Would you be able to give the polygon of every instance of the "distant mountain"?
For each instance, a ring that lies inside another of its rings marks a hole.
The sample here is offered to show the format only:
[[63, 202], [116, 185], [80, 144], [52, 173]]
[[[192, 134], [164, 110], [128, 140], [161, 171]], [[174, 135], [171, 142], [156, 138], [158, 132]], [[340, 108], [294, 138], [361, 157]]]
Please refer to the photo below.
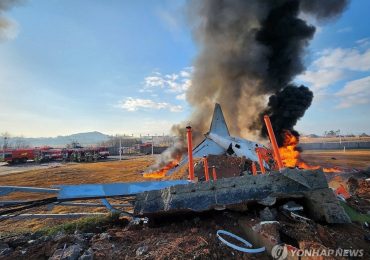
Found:
[[21, 144], [19, 143], [26, 144], [32, 147], [48, 146], [57, 147], [63, 147], [73, 142], [77, 142], [84, 146], [91, 145], [95, 145], [101, 142], [108, 140], [110, 136], [96, 131], [93, 132], [79, 133], [65, 136], [49, 137], [32, 138], [22, 137], [14, 137], [10, 138], [9, 143], [12, 145]]

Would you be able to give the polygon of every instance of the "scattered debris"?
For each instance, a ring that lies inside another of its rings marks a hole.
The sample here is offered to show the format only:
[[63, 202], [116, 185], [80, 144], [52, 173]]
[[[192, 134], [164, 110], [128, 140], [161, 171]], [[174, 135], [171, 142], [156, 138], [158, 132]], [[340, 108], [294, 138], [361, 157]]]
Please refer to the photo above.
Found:
[[264, 208], [264, 209], [259, 212], [260, 219], [263, 221], [271, 221], [275, 220], [276, 214], [273, 213], [272, 210], [271, 210], [267, 207]]
[[340, 186], [335, 190], [335, 194], [338, 196], [340, 196], [346, 200], [350, 198], [351, 196], [351, 195], [346, 189], [343, 185], [344, 184], [340, 184]]
[[289, 201], [288, 203], [284, 204], [281, 208], [283, 214], [290, 219], [294, 221], [301, 221], [299, 222], [309, 223], [313, 221], [308, 218], [301, 215], [303, 215], [303, 206], [300, 205], [293, 201]]
[[81, 246], [77, 244], [76, 244], [74, 245], [73, 245], [56, 250], [50, 259], [51, 260], [77, 260], [80, 255], [80, 253], [82, 250]]
[[369, 180], [362, 178], [361, 179], [359, 178], [350, 177], [347, 182], [348, 188], [349, 188], [349, 192], [354, 195], [359, 196], [366, 199], [370, 199], [370, 180]]
[[0, 256], [5, 256], [9, 254], [13, 251], [13, 249], [9, 247], [10, 246], [6, 243], [0, 242]]
[[247, 253], [260, 253], [265, 251], [265, 247], [257, 248], [253, 249], [249, 248], [241, 247], [231, 243], [222, 237], [221, 234], [226, 235], [235, 239], [239, 241], [248, 247], [253, 247], [253, 245], [247, 241], [240, 237], [227, 231], [223, 230], [218, 230], [217, 233], [216, 233], [219, 240], [228, 246], [236, 250]]
[[139, 247], [136, 251], [136, 256], [141, 256], [147, 253], [149, 249], [149, 247], [145, 245], [146, 246], [143, 246]]
[[310, 219], [305, 217], [293, 212], [290, 212], [290, 216], [293, 217], [291, 218], [297, 221], [299, 221], [305, 223], [310, 223], [314, 222]]
[[87, 248], [89, 249], [85, 251], [79, 258], [79, 260], [93, 260], [94, 253], [91, 247], [89, 248]]
[[[202, 214], [195, 214], [168, 216], [162, 216], [158, 218], [152, 218], [148, 224], [130, 225], [126, 218], [117, 223], [111, 222], [97, 223], [88, 230], [81, 231], [78, 227], [72, 230], [47, 235], [39, 234], [25, 234], [2, 239], [3, 247], [9, 247], [5, 259], [16, 259], [20, 258], [39, 259], [60, 255], [61, 250], [66, 246], [63, 258], [68, 254], [79, 251], [80, 259], [93, 259], [112, 258], [116, 259], [121, 258], [131, 259], [135, 258], [162, 259], [191, 259], [195, 258], [208, 259], [249, 259], [248, 255], [226, 246], [221, 246], [215, 230], [226, 230], [246, 240], [255, 248], [266, 247], [265, 252], [258, 254], [258, 259], [267, 259], [274, 245], [284, 243], [298, 249], [309, 248], [310, 246], [321, 245], [327, 248], [335, 249], [339, 247], [346, 248], [365, 248], [365, 258], [370, 258], [370, 251], [366, 249], [369, 243], [364, 237], [369, 234], [369, 230], [359, 227], [358, 224], [322, 225], [312, 222], [307, 223], [293, 222], [284, 215], [281, 210], [277, 210], [276, 221], [264, 222], [250, 211], [238, 213], [227, 210], [224, 211], [209, 211]], [[229, 239], [221, 234], [222, 237], [232, 243], [232, 237]], [[35, 240], [35, 243], [27, 243], [31, 240]], [[269, 210], [274, 211], [273, 207]]]
[[303, 211], [303, 206], [300, 205], [293, 201], [290, 201], [288, 202], [282, 206], [283, 209], [291, 212], [302, 211]]
[[242, 229], [246, 235], [247, 239], [256, 246], [265, 247], [267, 253], [270, 253], [272, 249], [275, 245], [279, 243], [280, 239], [279, 233], [280, 223], [275, 221], [269, 223], [259, 222], [256, 220], [252, 220], [247, 217], [243, 217], [239, 219], [239, 224]]
[[[227, 178], [239, 176], [245, 174], [249, 174], [250, 168], [253, 162], [243, 157], [236, 157], [224, 155], [208, 155], [207, 158], [208, 164], [210, 167], [215, 166], [217, 173], [217, 178], [219, 179], [223, 178]], [[197, 176], [199, 180], [205, 180], [204, 171], [204, 163], [202, 159], [194, 168], [195, 176]]]

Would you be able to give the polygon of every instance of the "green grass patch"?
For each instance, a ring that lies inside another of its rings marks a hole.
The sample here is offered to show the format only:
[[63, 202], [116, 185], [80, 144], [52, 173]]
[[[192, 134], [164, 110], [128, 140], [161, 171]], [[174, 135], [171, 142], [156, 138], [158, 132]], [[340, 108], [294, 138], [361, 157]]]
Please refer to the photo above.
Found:
[[59, 232], [63, 232], [67, 234], [72, 234], [77, 230], [83, 232], [90, 232], [99, 231], [106, 226], [114, 224], [119, 221], [119, 214], [111, 214], [107, 216], [94, 216], [82, 218], [55, 226], [42, 228], [39, 232], [44, 235], [54, 235]]
[[358, 212], [354, 209], [348, 205], [344, 202], [340, 202], [341, 205], [347, 214], [353, 222], [358, 222], [362, 223], [366, 222], [370, 223], [370, 216], [366, 214], [363, 214]]

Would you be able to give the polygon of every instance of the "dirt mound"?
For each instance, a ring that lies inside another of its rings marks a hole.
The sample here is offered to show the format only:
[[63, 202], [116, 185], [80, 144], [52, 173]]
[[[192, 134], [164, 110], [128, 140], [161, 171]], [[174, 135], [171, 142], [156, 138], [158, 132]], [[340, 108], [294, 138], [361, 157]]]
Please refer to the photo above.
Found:
[[215, 234], [218, 229], [225, 229], [243, 237], [242, 232], [237, 223], [238, 214], [227, 212], [214, 212], [216, 213], [193, 216], [180, 216], [170, 219], [152, 220], [147, 224], [129, 224], [124, 219], [109, 226], [104, 226], [101, 231], [83, 232], [79, 231], [69, 234], [60, 231], [52, 235], [28, 234], [2, 239], [3, 243], [7, 244], [10, 248], [7, 253], [0, 256], [3, 259], [49, 259], [65, 259], [69, 257], [76, 259], [82, 255], [93, 255], [93, 259], [211, 259], [224, 259], [228, 258], [239, 259], [269, 259], [266, 254], [251, 255], [239, 252], [227, 247], [219, 241]]
[[[0, 247], [8, 249], [0, 251], [0, 259], [77, 259], [83, 255], [82, 259], [124, 259], [270, 259], [269, 252], [265, 252], [257, 254], [248, 254], [232, 249], [221, 243], [216, 234], [217, 230], [226, 230], [248, 240], [245, 231], [238, 221], [245, 218], [250, 222], [256, 224], [260, 223], [260, 219], [256, 217], [258, 210], [252, 210], [247, 213], [239, 213], [231, 211], [214, 211], [202, 214], [177, 215], [170, 218], [150, 219], [148, 223], [138, 222], [129, 222], [125, 219], [117, 219], [110, 222], [95, 223], [87, 228], [82, 226], [61, 230], [53, 230], [52, 234], [45, 231], [20, 235], [1, 239]], [[341, 248], [364, 249], [364, 258], [370, 258], [368, 243], [364, 238], [370, 232], [357, 224], [335, 225], [328, 225], [313, 223], [304, 223], [292, 221], [282, 214], [278, 214], [277, 218], [279, 227], [277, 231], [264, 228], [265, 235], [280, 236], [281, 242], [289, 244], [299, 248], [309, 248], [313, 245], [323, 248], [335, 249]], [[255, 248], [262, 246], [255, 244]], [[237, 244], [237, 241], [230, 241]]]

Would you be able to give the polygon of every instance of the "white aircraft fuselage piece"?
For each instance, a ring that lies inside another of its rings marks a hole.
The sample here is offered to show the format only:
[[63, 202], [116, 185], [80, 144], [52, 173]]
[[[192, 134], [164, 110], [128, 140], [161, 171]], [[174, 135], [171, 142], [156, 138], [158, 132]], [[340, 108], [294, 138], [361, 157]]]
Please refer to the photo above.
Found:
[[226, 150], [227, 150], [231, 147], [232, 148], [235, 155], [239, 157], [243, 157], [244, 156], [249, 159], [257, 162], [258, 160], [257, 153], [256, 155], [255, 148], [258, 147], [263, 147], [257, 143], [244, 139], [230, 136], [228, 137], [223, 137], [213, 133], [208, 133], [207, 137], [219, 145]]
[[[228, 128], [222, 112], [221, 106], [219, 104], [215, 104], [215, 107], [210, 129], [208, 133], [204, 135], [206, 138], [198, 145], [193, 149], [193, 158], [200, 158], [209, 155], [219, 155], [226, 154], [232, 156], [245, 157], [253, 161], [258, 162], [258, 156], [255, 149], [258, 147], [265, 148], [263, 145], [243, 138], [235, 137], [230, 136]], [[186, 157], [180, 164], [188, 160]], [[265, 167], [268, 168], [268, 164], [264, 163]]]

